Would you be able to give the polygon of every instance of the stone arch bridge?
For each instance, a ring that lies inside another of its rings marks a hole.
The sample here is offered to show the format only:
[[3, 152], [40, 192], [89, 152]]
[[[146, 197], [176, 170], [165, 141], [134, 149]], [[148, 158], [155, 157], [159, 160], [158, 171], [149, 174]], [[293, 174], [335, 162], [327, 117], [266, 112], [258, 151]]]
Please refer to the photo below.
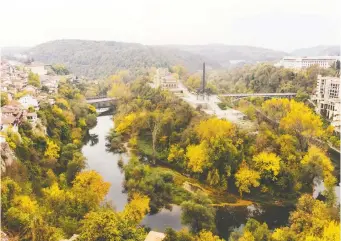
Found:
[[86, 98], [86, 102], [89, 104], [93, 105], [96, 109], [107, 108], [109, 108], [115, 106], [117, 102], [117, 98], [110, 97], [104, 96], [98, 96], [94, 97], [90, 97]]

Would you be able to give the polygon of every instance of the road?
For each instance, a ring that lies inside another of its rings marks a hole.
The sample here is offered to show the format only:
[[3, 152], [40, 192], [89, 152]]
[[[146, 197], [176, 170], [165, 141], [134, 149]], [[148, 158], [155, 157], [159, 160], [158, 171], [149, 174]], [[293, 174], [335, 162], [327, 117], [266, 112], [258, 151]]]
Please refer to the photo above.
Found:
[[212, 95], [208, 97], [207, 96], [203, 99], [202, 95], [198, 97], [197, 95], [193, 94], [180, 82], [178, 84], [178, 88], [183, 91], [183, 95], [181, 98], [193, 106], [198, 106], [200, 103], [203, 107], [203, 111], [210, 115], [216, 115], [218, 118], [223, 119], [223, 118], [228, 120], [234, 123], [239, 124], [243, 122], [242, 120], [245, 115], [239, 111], [232, 109], [222, 110], [218, 105], [221, 101], [217, 95]]

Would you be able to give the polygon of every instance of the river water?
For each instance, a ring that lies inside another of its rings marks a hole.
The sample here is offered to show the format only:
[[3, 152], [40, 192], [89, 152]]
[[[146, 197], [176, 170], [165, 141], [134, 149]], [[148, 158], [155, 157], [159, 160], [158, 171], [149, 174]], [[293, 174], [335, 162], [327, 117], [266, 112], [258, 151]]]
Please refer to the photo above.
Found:
[[[87, 168], [99, 172], [105, 180], [112, 184], [106, 199], [112, 202], [118, 211], [122, 211], [127, 201], [127, 196], [123, 191], [123, 187], [124, 175], [116, 163], [122, 158], [124, 162], [127, 162], [129, 157], [125, 154], [115, 154], [106, 151], [106, 142], [105, 137], [113, 126], [112, 116], [99, 116], [97, 119], [97, 126], [90, 131], [90, 141], [83, 147], [82, 151], [87, 160]], [[220, 235], [227, 239], [230, 233], [233, 229], [240, 228], [246, 223], [247, 219], [252, 217], [262, 222], [266, 222], [270, 228], [276, 228], [287, 224], [289, 214], [295, 207], [282, 207], [267, 205], [251, 205], [247, 207], [223, 207], [217, 209], [216, 222], [217, 228]], [[182, 229], [181, 220], [181, 210], [179, 206], [174, 205], [172, 211], [163, 209], [157, 214], [146, 216], [142, 223], [153, 230], [162, 232], [168, 227], [178, 230]], [[320, 191], [321, 187], [317, 189]]]
[[[82, 151], [87, 160], [87, 169], [95, 170], [101, 174], [105, 181], [110, 182], [111, 186], [108, 194], [106, 198], [109, 201], [113, 203], [117, 211], [122, 211], [127, 202], [127, 194], [123, 192], [123, 187], [124, 175], [116, 163], [122, 158], [123, 162], [127, 162], [129, 157], [125, 154], [115, 154], [106, 151], [106, 142], [105, 138], [109, 131], [113, 126], [112, 116], [99, 116], [97, 119], [97, 126], [90, 130], [90, 139], [87, 144], [83, 147]], [[163, 231], [168, 227], [172, 227], [173, 229], [180, 230], [182, 226], [180, 221], [181, 211], [179, 206], [174, 205], [172, 211], [164, 209], [156, 214], [146, 216], [142, 223], [156, 231]]]

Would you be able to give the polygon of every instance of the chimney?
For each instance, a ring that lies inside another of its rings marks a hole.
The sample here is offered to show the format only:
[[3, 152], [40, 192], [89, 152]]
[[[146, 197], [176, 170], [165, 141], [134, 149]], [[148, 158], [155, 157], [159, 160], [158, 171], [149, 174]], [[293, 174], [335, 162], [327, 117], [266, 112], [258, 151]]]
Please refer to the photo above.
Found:
[[206, 86], [205, 79], [205, 61], [203, 64], [203, 73], [202, 88], [202, 92], [205, 93], [205, 84]]

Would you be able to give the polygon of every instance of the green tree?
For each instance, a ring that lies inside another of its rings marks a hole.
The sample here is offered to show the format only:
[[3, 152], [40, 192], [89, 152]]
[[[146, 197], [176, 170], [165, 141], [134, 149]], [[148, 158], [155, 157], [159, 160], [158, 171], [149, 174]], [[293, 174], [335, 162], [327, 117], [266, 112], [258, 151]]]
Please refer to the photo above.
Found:
[[1, 92], [1, 107], [8, 104], [9, 102], [8, 95], [9, 94], [5, 92]]
[[247, 222], [242, 230], [243, 231], [236, 231], [231, 233], [229, 240], [234, 241], [246, 241], [250, 240], [257, 241], [270, 240], [271, 234], [266, 223], [260, 224], [257, 220], [250, 218]]
[[36, 86], [34, 87], [40, 88], [40, 79], [39, 75], [32, 72], [30, 72], [28, 76], [28, 84], [31, 85]]
[[198, 233], [203, 230], [211, 231], [215, 230], [215, 210], [211, 205], [210, 207], [211, 201], [207, 197], [201, 194], [197, 194], [192, 200], [183, 202], [181, 205], [182, 212], [181, 219], [183, 224], [188, 225], [193, 233]]

